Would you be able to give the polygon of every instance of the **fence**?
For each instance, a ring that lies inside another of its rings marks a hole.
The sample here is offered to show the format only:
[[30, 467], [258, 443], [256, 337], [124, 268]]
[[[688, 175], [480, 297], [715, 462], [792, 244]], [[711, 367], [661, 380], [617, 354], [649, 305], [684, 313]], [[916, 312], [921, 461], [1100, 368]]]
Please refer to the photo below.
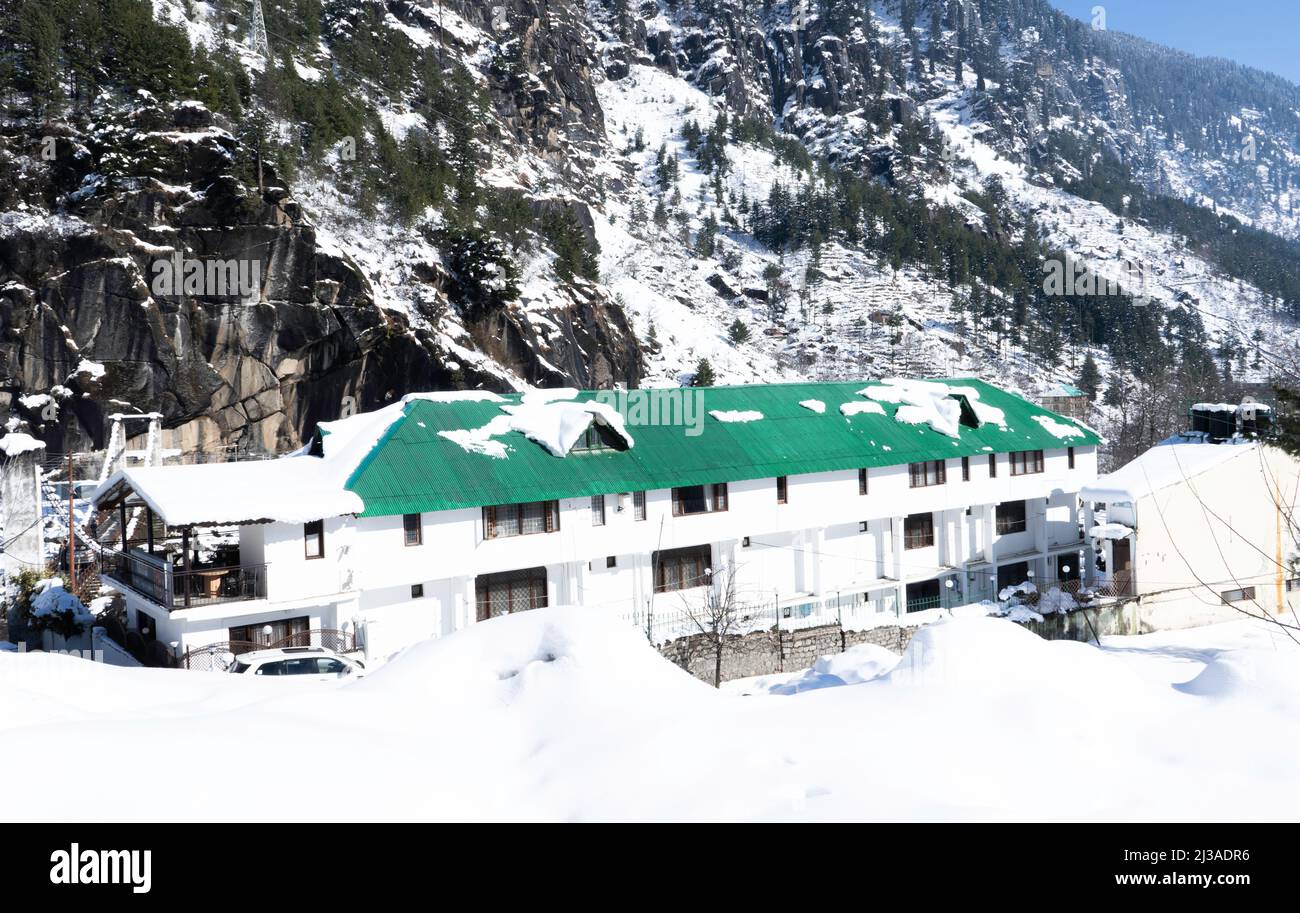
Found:
[[313, 629], [294, 633], [273, 643], [259, 643], [243, 640], [221, 642], [194, 648], [182, 655], [176, 663], [179, 668], [203, 671], [227, 671], [237, 656], [256, 650], [315, 647], [320, 647], [336, 653], [349, 653], [357, 650], [356, 634], [352, 632], [335, 629]]
[[900, 611], [895, 591], [890, 589], [872, 593], [853, 592], [791, 600], [776, 599], [738, 604], [728, 612], [682, 606], [642, 609], [624, 613], [622, 619], [643, 631], [652, 643], [658, 644], [705, 633], [719, 633], [738, 636], [760, 631], [796, 631], [831, 625], [839, 625], [846, 630], [859, 630], [898, 622]]

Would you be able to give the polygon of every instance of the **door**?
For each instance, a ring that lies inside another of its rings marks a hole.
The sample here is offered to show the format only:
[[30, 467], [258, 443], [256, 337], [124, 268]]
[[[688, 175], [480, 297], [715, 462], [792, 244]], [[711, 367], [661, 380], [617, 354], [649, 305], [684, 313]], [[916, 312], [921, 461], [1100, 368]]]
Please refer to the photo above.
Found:
[[1115, 589], [1113, 596], [1133, 596], [1133, 572], [1132, 567], [1131, 544], [1130, 540], [1126, 538], [1112, 541], [1112, 562], [1113, 568], [1112, 577]]

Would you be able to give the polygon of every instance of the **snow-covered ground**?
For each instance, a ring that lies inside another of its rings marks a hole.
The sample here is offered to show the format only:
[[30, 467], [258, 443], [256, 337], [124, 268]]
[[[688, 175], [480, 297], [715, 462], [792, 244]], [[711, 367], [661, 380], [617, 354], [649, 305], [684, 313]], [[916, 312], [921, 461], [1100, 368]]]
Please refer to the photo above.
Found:
[[[336, 686], [179, 671], [119, 669], [62, 656], [0, 653], [0, 730], [6, 743], [22, 747], [23, 768], [39, 772], [39, 788], [12, 791], [0, 819], [272, 819], [282, 814], [279, 784], [289, 775], [297, 797], [340, 798], [333, 810], [361, 820], [436, 819], [948, 820], [953, 819], [1293, 819], [1300, 814], [1300, 649], [1274, 627], [1249, 621], [1176, 633], [1107, 639], [1103, 648], [1072, 642], [1047, 642], [1003, 619], [963, 617], [922, 628], [901, 660], [869, 647], [826, 661], [816, 671], [710, 689], [659, 657], [634, 629], [588, 609], [547, 609], [494, 620], [408, 650], [365, 679]], [[112, 771], [154, 770], [148, 795], [112, 786]], [[245, 797], [267, 783], [265, 803], [230, 802], [232, 782]]]

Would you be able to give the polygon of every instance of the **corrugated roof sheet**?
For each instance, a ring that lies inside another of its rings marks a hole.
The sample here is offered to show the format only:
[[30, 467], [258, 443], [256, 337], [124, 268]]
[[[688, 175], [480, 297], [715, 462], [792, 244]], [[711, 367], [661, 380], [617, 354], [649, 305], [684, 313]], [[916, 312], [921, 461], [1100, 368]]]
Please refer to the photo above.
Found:
[[[689, 436], [684, 425], [628, 425], [635, 446], [623, 451], [573, 452], [559, 459], [517, 431], [496, 438], [509, 448], [506, 458], [468, 451], [437, 432], [479, 428], [501, 414], [501, 403], [478, 401], [437, 402], [413, 400], [350, 477], [346, 486], [365, 502], [364, 516], [388, 515], [532, 501], [890, 465], [981, 454], [1095, 445], [1099, 439], [1090, 429], [974, 378], [939, 382], [978, 389], [980, 402], [1004, 410], [1006, 426], [962, 427], [956, 440], [925, 426], [894, 421], [895, 404], [882, 403], [884, 414], [841, 415], [840, 404], [866, 401], [857, 392], [880, 381], [776, 384], [684, 390], [685, 395], [700, 394], [701, 434]], [[760, 411], [765, 418], [749, 422], [720, 422], [709, 411]], [[1063, 441], [1034, 418], [1043, 415], [1082, 432]], [[802, 400], [825, 401], [824, 415], [800, 405]], [[519, 403], [521, 394], [503, 396], [506, 405]], [[577, 400], [596, 399], [595, 392], [583, 391]]]

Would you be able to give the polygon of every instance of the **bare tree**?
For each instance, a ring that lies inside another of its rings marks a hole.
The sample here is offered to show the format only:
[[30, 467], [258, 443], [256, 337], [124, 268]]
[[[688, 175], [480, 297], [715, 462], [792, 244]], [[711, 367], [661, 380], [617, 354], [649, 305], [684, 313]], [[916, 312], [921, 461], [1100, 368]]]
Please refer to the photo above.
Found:
[[738, 597], [735, 565], [725, 561], [718, 570], [705, 569], [709, 580], [706, 592], [702, 598], [694, 601], [683, 598], [684, 611], [696, 632], [689, 636], [685, 658], [687, 662], [697, 657], [711, 657], [713, 662], [713, 685], [720, 687], [724, 652], [730, 647], [733, 651], [743, 649], [742, 635], [750, 630], [755, 610]]

